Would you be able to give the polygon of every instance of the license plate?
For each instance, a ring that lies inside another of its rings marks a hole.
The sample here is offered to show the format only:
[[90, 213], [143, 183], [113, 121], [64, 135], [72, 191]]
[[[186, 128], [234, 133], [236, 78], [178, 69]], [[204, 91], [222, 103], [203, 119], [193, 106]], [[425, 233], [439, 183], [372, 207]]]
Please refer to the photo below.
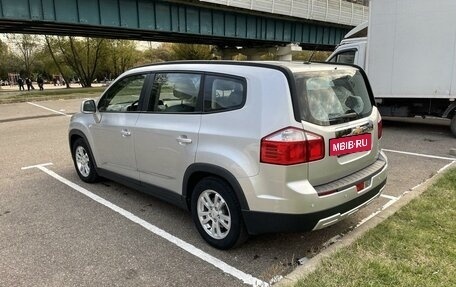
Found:
[[371, 134], [364, 134], [352, 136], [333, 139], [330, 139], [330, 156], [337, 156], [354, 153], [366, 151], [370, 151], [372, 148], [372, 138]]

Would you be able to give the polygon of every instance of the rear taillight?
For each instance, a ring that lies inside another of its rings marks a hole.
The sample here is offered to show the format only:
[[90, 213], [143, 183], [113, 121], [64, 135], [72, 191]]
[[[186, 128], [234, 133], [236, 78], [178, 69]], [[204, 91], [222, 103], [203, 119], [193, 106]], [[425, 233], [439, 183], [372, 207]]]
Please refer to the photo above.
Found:
[[323, 158], [325, 153], [324, 142], [322, 137], [312, 133], [303, 131], [303, 130], [297, 128], [289, 127], [262, 138], [261, 142], [260, 161], [264, 163], [283, 165], [290, 165], [308, 162], [318, 160]]
[[379, 114], [378, 125], [378, 138], [379, 140], [382, 136], [382, 131], [383, 127], [382, 120], [381, 116]]

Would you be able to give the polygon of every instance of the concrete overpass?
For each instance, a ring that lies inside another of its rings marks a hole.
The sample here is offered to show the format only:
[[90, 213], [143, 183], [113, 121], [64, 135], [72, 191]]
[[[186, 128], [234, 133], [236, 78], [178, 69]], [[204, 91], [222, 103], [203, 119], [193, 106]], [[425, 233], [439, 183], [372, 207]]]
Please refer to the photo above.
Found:
[[332, 49], [354, 25], [368, 17], [364, 6], [339, 0], [300, 0], [264, 1], [256, 0], [234, 1], [203, 1], [192, 0], [188, 1], [172, 0], [167, 1], [153, 0], [0, 0], [0, 33], [25, 33], [86, 36], [157, 41], [212, 44], [222, 47], [262, 47], [281, 46], [291, 43], [296, 43], [305, 48]]

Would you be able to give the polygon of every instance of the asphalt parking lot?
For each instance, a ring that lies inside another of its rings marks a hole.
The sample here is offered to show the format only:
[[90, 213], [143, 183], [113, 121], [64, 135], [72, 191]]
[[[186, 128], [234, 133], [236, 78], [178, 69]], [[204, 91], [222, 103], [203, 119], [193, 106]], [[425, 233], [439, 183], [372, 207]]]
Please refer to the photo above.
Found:
[[337, 225], [315, 232], [285, 234], [271, 234], [252, 237], [241, 247], [228, 251], [219, 251], [209, 246], [201, 239], [194, 226], [189, 213], [178, 208], [110, 181], [93, 184], [82, 183], [77, 176], [72, 163], [67, 138], [69, 116], [79, 110], [80, 100], [42, 102], [0, 105], [0, 175], [0, 286], [215, 286], [240, 286], [245, 282], [250, 285], [260, 284], [291, 272], [301, 258], [309, 258], [320, 252], [335, 239], [343, 241], [343, 236], [373, 215], [392, 204], [403, 194], [432, 176], [456, 159], [449, 154], [450, 148], [456, 148], [456, 141], [449, 131], [447, 120], [384, 120], [383, 145], [389, 159], [389, 179], [383, 195], [364, 209]]

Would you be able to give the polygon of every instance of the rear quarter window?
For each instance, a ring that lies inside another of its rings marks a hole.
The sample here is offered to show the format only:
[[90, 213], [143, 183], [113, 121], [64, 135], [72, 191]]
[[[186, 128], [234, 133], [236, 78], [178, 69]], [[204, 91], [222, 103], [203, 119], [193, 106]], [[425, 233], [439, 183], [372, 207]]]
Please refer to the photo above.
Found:
[[245, 104], [246, 91], [245, 80], [236, 78], [214, 75], [207, 75], [205, 79], [204, 100], [204, 112], [218, 112], [232, 110], [241, 108]]
[[302, 120], [316, 124], [326, 126], [345, 122], [366, 117], [371, 114], [373, 103], [370, 96], [363, 77], [358, 70], [334, 70], [297, 73], [293, 76], [295, 76], [296, 87], [301, 113]]

